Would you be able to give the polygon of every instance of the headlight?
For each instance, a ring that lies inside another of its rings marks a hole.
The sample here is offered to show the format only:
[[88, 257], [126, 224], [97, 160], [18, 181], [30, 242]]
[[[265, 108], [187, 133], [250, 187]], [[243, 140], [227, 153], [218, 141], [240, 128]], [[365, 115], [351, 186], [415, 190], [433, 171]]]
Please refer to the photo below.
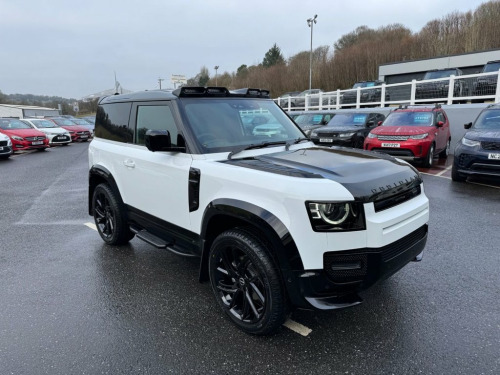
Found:
[[377, 135], [375, 134], [369, 133], [368, 136], [368, 138], [377, 138]]
[[309, 137], [310, 136], [312, 131], [309, 129], [304, 129], [303, 131], [305, 135]]
[[366, 228], [365, 224], [363, 207], [362, 203], [356, 202], [306, 202], [307, 207], [312, 227], [314, 231], [322, 232], [325, 231], [349, 231], [362, 230]]
[[346, 138], [351, 137], [355, 134], [356, 134], [355, 132], [352, 132], [348, 133], [343, 133], [339, 134], [339, 137], [342, 138]]
[[10, 137], [7, 141], [7, 146], [12, 146], [12, 143]]
[[318, 136], [318, 132], [315, 130], [314, 130], [310, 133], [310, 137], [316, 137]]
[[428, 133], [423, 133], [425, 134], [413, 135], [412, 135], [408, 138], [415, 139], [423, 139], [427, 137], [428, 135]]
[[18, 141], [22, 141], [25, 140], [21, 137], [17, 136], [12, 136], [12, 139], [14, 139]]
[[479, 141], [475, 141], [465, 138], [464, 136], [461, 141], [463, 145], [471, 147], [475, 147], [480, 145], [480, 143]]

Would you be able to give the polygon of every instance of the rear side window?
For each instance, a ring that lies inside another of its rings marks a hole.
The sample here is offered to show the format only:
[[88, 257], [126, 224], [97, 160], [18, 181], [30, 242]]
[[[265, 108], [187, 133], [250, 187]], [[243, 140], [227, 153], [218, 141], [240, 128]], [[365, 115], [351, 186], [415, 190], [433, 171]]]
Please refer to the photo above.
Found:
[[96, 114], [95, 130], [95, 137], [102, 138], [127, 143], [133, 143], [134, 131], [129, 126], [129, 118], [132, 104], [130, 103], [111, 103], [98, 106]]
[[137, 108], [137, 122], [136, 120], [137, 136], [136, 143], [139, 144], [144, 145], [145, 141], [144, 139], [145, 135], [148, 130], [167, 130], [170, 134], [172, 146], [177, 146], [178, 132], [170, 107], [167, 105], [139, 105]]

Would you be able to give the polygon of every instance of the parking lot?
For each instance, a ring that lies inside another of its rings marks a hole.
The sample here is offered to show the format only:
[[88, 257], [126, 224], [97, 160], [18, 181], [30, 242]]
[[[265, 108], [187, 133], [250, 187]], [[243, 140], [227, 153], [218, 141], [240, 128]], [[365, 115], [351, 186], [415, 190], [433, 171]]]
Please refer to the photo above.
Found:
[[198, 262], [162, 251], [136, 239], [125, 247], [110, 247], [104, 244], [93, 228], [93, 219], [87, 213], [87, 143], [78, 143], [41, 152], [17, 154], [0, 163], [1, 223], [3, 229], [0, 244], [0, 367], [5, 374], [154, 374], [162, 373], [225, 374], [322, 374], [326, 373], [359, 374], [498, 374], [500, 370], [500, 256], [500, 182], [480, 178], [463, 184], [450, 181], [451, 160], [439, 162], [435, 158], [433, 168], [421, 169], [431, 208], [428, 241], [423, 261], [409, 264], [394, 276], [363, 293], [364, 304], [348, 309], [329, 312], [294, 311], [286, 325], [278, 334], [270, 337], [253, 337], [240, 331], [224, 317], [215, 302], [209, 284], [198, 283]]

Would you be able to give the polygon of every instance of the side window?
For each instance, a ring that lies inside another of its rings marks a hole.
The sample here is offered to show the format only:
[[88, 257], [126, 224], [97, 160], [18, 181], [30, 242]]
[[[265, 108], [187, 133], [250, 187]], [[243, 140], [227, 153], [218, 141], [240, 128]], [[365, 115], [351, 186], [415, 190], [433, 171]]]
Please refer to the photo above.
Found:
[[95, 130], [95, 137], [102, 138], [127, 143], [131, 143], [133, 140], [133, 129], [129, 129], [129, 118], [132, 103], [112, 103], [98, 106], [96, 114]]
[[170, 134], [172, 146], [177, 146], [178, 132], [170, 107], [167, 105], [139, 105], [137, 108], [137, 117], [136, 126], [137, 132], [136, 143], [142, 145], [145, 143], [145, 135], [148, 130], [167, 130]]

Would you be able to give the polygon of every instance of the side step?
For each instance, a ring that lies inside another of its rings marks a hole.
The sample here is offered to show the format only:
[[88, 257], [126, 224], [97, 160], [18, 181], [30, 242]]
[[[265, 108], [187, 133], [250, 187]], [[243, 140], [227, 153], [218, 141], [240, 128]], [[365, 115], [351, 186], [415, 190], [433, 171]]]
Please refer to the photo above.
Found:
[[147, 243], [159, 249], [164, 249], [168, 250], [173, 253], [181, 256], [190, 257], [196, 257], [195, 255], [183, 252], [179, 250], [175, 247], [173, 243], [168, 243], [162, 239], [158, 237], [144, 229], [140, 229], [132, 226], [130, 226], [130, 230], [135, 233], [137, 238], [142, 240]]

